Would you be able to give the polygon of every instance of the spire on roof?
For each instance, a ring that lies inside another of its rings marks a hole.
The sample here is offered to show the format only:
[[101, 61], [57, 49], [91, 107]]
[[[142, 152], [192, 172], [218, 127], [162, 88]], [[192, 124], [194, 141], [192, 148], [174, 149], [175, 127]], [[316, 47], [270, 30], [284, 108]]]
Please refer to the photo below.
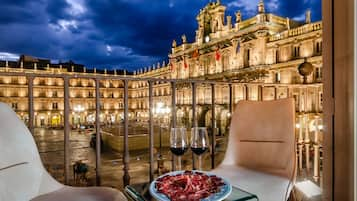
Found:
[[262, 0], [260, 0], [258, 4], [258, 13], [265, 13], [265, 8], [264, 1]]

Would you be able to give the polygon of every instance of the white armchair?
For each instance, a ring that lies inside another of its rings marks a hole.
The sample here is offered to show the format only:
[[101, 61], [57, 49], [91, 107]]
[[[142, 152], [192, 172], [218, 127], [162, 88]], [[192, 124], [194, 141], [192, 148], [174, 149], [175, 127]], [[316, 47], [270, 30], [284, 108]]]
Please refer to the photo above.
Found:
[[224, 160], [213, 172], [226, 178], [230, 181], [232, 185], [257, 195], [260, 201], [283, 201], [287, 200], [294, 184], [295, 178], [295, 120], [294, 99], [281, 99], [274, 101], [240, 101], [237, 105], [236, 109], [232, 117], [228, 145]]
[[35, 143], [31, 134], [23, 122], [17, 116], [8, 105], [0, 102], [0, 201], [88, 201], [114, 201], [127, 200], [121, 192], [111, 188], [99, 187], [93, 187], [83, 188], [64, 186], [50, 176], [43, 166]]

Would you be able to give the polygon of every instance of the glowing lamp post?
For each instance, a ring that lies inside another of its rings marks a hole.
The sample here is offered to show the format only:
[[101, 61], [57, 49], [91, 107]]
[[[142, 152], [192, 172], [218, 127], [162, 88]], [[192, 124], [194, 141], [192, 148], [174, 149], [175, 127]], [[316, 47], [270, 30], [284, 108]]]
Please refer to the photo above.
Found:
[[164, 106], [164, 103], [162, 102], [158, 102], [156, 108], [154, 108], [154, 112], [159, 118], [159, 157], [161, 160], [162, 156], [162, 134], [161, 129], [162, 131], [162, 126], [161, 117], [165, 117], [167, 115], [171, 112], [171, 110], [168, 106]]
[[[78, 105], [74, 107], [74, 111], [75, 113], [79, 113], [79, 114], [80, 115], [81, 111], [82, 113], [85, 109], [82, 105]], [[80, 125], [80, 117], [81, 116], [79, 116], [78, 120], [78, 124]]]

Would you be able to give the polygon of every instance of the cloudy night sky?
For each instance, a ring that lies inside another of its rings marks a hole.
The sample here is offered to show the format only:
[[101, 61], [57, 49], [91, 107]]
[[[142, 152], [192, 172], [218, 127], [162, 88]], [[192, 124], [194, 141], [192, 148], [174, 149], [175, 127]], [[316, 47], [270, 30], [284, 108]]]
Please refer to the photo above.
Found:
[[[186, 34], [189, 42], [193, 41], [195, 31], [197, 27], [196, 16], [201, 8], [203, 8], [210, 0], [80, 0], [2, 0], [0, 4], [0, 60], [9, 59], [14, 59], [21, 54], [31, 55], [37, 57], [65, 61], [72, 60], [77, 63], [84, 64], [89, 67], [110, 68], [124, 68], [131, 70], [151, 65], [166, 60], [171, 47], [172, 40], [181, 41], [180, 36]], [[311, 9], [313, 21], [321, 20], [321, 0], [265, 0], [266, 11], [304, 22], [304, 14], [307, 9]], [[241, 10], [244, 20], [256, 14], [258, 0], [221, 0], [222, 4], [227, 6], [226, 14], [234, 16], [234, 12]]]

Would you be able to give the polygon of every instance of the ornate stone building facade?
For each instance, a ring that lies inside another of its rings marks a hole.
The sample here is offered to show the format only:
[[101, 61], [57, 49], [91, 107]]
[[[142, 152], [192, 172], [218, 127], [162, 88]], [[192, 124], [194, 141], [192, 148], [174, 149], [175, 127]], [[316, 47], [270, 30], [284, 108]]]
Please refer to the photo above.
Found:
[[[322, 102], [321, 98], [322, 90], [321, 78], [322, 58], [322, 22], [311, 23], [310, 11], [306, 11], [306, 19], [304, 23], [298, 22], [266, 12], [263, 1], [259, 2], [256, 16], [243, 20], [243, 14], [237, 11], [234, 23], [231, 16], [225, 16], [226, 7], [219, 2], [210, 2], [205, 8], [201, 9], [197, 17], [198, 27], [194, 41], [190, 44], [184, 34], [181, 38], [182, 44], [173, 41], [168, 64], [163, 63], [139, 70], [128, 76], [141, 77], [150, 77], [168, 79], [204, 79], [236, 82], [233, 86], [234, 104], [242, 99], [255, 100], [270, 100], [278, 98], [294, 97], [296, 101], [296, 109], [300, 114], [322, 115]], [[61, 124], [61, 110], [63, 110], [63, 81], [55, 78], [35, 78], [35, 94], [36, 126]], [[72, 123], [91, 123], [95, 104], [94, 81], [83, 79], [71, 80], [71, 106], [73, 111]], [[123, 106], [123, 84], [119, 81], [102, 81], [101, 86], [102, 109], [105, 111], [102, 118], [103, 121], [116, 122], [121, 119]], [[2, 89], [0, 93], [0, 100], [11, 103], [21, 116], [26, 120], [27, 102], [26, 78], [18, 77], [1, 77], [0, 82]], [[2, 62], [1, 71], [22, 71], [30, 73], [77, 73], [94, 74], [98, 73], [112, 75], [120, 73], [105, 70], [101, 72], [83, 67], [54, 65], [47, 64], [42, 66], [32, 59], [31, 64]], [[148, 83], [143, 81], [130, 82], [130, 115], [139, 121], [146, 121], [148, 117]], [[176, 115], [180, 118], [190, 117], [190, 105], [192, 101], [191, 86], [184, 85], [177, 88], [177, 103], [180, 108]], [[223, 120], [228, 114], [227, 109], [229, 90], [227, 85], [216, 85], [216, 102], [218, 106], [216, 114], [221, 116], [217, 118]], [[171, 103], [171, 92], [170, 83], [158, 82], [154, 84], [154, 102], [161, 102], [168, 107]], [[201, 106], [199, 117], [210, 111], [204, 106], [211, 103], [210, 92], [210, 86], [197, 86], [197, 103]], [[298, 68], [304, 62], [312, 64], [312, 69], [306, 76], [306, 84]], [[189, 119], [180, 122], [190, 123]]]
[[[181, 36], [182, 41], [180, 45], [174, 40], [172, 44], [172, 51], [169, 57], [169, 64], [161, 68], [150, 67], [133, 72], [136, 77], [148, 77], [182, 79], [194, 79], [227, 80], [237, 82], [233, 87], [234, 103], [244, 99], [251, 100], [271, 100], [279, 98], [294, 97], [296, 101], [296, 109], [299, 114], [298, 126], [307, 124], [305, 132], [310, 132], [306, 129], [314, 130], [315, 126], [321, 124], [322, 106], [322, 22], [311, 22], [311, 12], [307, 10], [305, 23], [298, 22], [269, 13], [266, 13], [263, 1], [259, 2], [256, 16], [245, 20], [239, 10], [236, 14], [234, 24], [231, 16], [225, 16], [226, 7], [219, 2], [210, 2], [206, 7], [201, 10], [197, 17], [198, 26], [195, 39], [192, 43], [188, 42], [185, 35]], [[179, 108], [177, 115], [183, 125], [189, 125], [190, 121], [192, 97], [191, 86], [178, 86], [177, 101]], [[227, 106], [229, 102], [229, 90], [228, 85], [217, 85], [216, 90], [216, 104], [218, 104], [215, 114], [222, 131], [227, 127], [227, 118], [229, 114]], [[198, 116], [202, 118], [201, 125], [209, 126], [210, 109], [206, 106], [211, 104], [210, 91], [210, 86], [198, 86], [197, 93], [197, 103], [200, 107]], [[139, 117], [144, 119], [148, 117], [147, 111], [148, 107], [147, 96], [148, 96], [147, 83], [140, 83], [133, 86], [133, 93], [136, 98], [133, 102], [135, 110], [139, 112]], [[167, 105], [171, 104], [170, 93], [171, 89], [169, 83], [157, 83], [154, 87], [155, 100], [163, 102]], [[298, 66], [304, 63], [311, 67], [306, 74], [306, 81]]]
[[[235, 103], [242, 99], [257, 100], [271, 100], [277, 98], [294, 97], [296, 101], [296, 108], [298, 112], [306, 114], [322, 114], [322, 102], [321, 98], [322, 90], [321, 80], [322, 56], [322, 22], [311, 23], [310, 11], [306, 11], [306, 20], [304, 24], [266, 12], [263, 1], [258, 4], [257, 15], [243, 21], [243, 14], [237, 11], [234, 23], [231, 16], [225, 16], [226, 7], [219, 2], [210, 2], [205, 8], [201, 9], [197, 17], [198, 26], [195, 39], [192, 43], [188, 42], [184, 34], [181, 38], [183, 43], [179, 44], [174, 40], [172, 44], [172, 51], [169, 57], [169, 64], [162, 63], [133, 72], [135, 77], [151, 77], [167, 79], [194, 79], [227, 80], [237, 82], [233, 87], [234, 99]], [[63, 81], [55, 78], [36, 78], [34, 95], [36, 99], [35, 109], [37, 118], [35, 122], [37, 126], [61, 124], [61, 110], [63, 110]], [[71, 104], [73, 112], [72, 123], [88, 123], [93, 121], [94, 101], [94, 84], [92, 80], [79, 79], [71, 81]], [[123, 92], [122, 83], [118, 81], [106, 81], [101, 84], [102, 109], [106, 112], [102, 115], [103, 121], [115, 122], [121, 119], [123, 106]], [[9, 102], [26, 120], [27, 102], [26, 78], [1, 77], [0, 81], [2, 88], [0, 95], [1, 101]], [[78, 69], [72, 66], [62, 67], [58, 65], [47, 65], [41, 67], [33, 59], [31, 65], [17, 64], [11, 65], [7, 62], [2, 62], [2, 71], [22, 71], [36, 73], [89, 73], [116, 74], [116, 72], [88, 70], [84, 67]], [[148, 83], [143, 81], [130, 83], [130, 103], [131, 115], [140, 121], [146, 121], [148, 117]], [[190, 86], [179, 86], [177, 90], [177, 103], [180, 108], [177, 114], [179, 118], [190, 118], [191, 90]], [[216, 90], [216, 104], [223, 107], [217, 109], [218, 120], [222, 120], [229, 116], [227, 108], [229, 91], [228, 85], [217, 85]], [[170, 83], [159, 82], [154, 84], [154, 102], [162, 102], [168, 107], [171, 103], [171, 92]], [[199, 116], [209, 115], [209, 111], [205, 105], [211, 104], [210, 91], [210, 86], [198, 86], [197, 93], [197, 103], [202, 106], [199, 110]], [[298, 67], [305, 61], [311, 63], [313, 67], [312, 72], [307, 75], [307, 82], [303, 84], [303, 77], [299, 73]], [[182, 123], [189, 123], [190, 119], [184, 120], [180, 119]]]
[[[266, 12], [263, 0], [258, 3], [256, 16], [244, 20], [244, 14], [239, 11], [235, 14], [235, 21], [229, 16], [225, 16], [226, 7], [218, 1], [210, 3], [200, 11], [196, 19], [198, 23], [195, 40], [191, 44], [183, 34], [180, 45], [174, 40], [172, 44], [172, 51], [169, 55], [169, 64], [163, 63], [135, 71], [132, 76], [138, 78], [149, 77], [167, 79], [185, 79], [227, 81], [233, 82], [233, 103], [243, 100], [270, 100], [289, 97], [295, 98], [297, 115], [297, 139], [299, 143], [300, 163], [302, 160], [302, 150], [304, 146], [307, 151], [313, 146], [315, 151], [320, 149], [322, 116], [322, 26], [322, 22], [311, 22], [311, 13], [307, 10], [305, 22], [298, 22]], [[35, 126], [61, 126], [63, 121], [63, 80], [54, 78], [36, 78], [34, 82], [35, 112]], [[70, 83], [71, 112], [70, 117], [72, 125], [89, 124], [94, 122], [95, 104], [95, 84], [93, 80], [81, 79], [72, 79]], [[123, 117], [123, 83], [119, 81], [101, 81], [100, 88], [102, 114], [100, 115], [102, 123], [119, 123]], [[27, 82], [25, 77], [0, 76], [0, 101], [9, 103], [26, 122], [28, 118]], [[116, 71], [97, 71], [71, 65], [66, 66], [45, 64], [41, 66], [35, 59], [25, 65], [23, 61], [13, 63], [4, 61], [0, 63], [0, 72], [19, 71], [29, 73], [62, 73], [75, 74], [79, 73], [117, 75]], [[129, 88], [129, 117], [133, 120], [146, 123], [149, 117], [148, 86], [147, 81], [131, 81]], [[229, 102], [230, 89], [227, 84], [216, 84], [215, 89], [215, 99], [216, 107], [215, 111], [217, 132], [222, 135], [227, 131], [230, 117]], [[191, 127], [192, 117], [192, 90], [190, 85], [183, 84], [177, 86], [177, 114], [178, 124], [182, 126]], [[197, 107], [197, 114], [199, 126], [211, 127], [211, 86], [198, 85], [196, 95]], [[154, 83], [154, 105], [160, 102], [160, 107], [169, 108], [171, 104], [171, 86], [169, 82], [159, 81]], [[169, 122], [170, 116], [166, 113], [163, 118], [163, 122]]]

